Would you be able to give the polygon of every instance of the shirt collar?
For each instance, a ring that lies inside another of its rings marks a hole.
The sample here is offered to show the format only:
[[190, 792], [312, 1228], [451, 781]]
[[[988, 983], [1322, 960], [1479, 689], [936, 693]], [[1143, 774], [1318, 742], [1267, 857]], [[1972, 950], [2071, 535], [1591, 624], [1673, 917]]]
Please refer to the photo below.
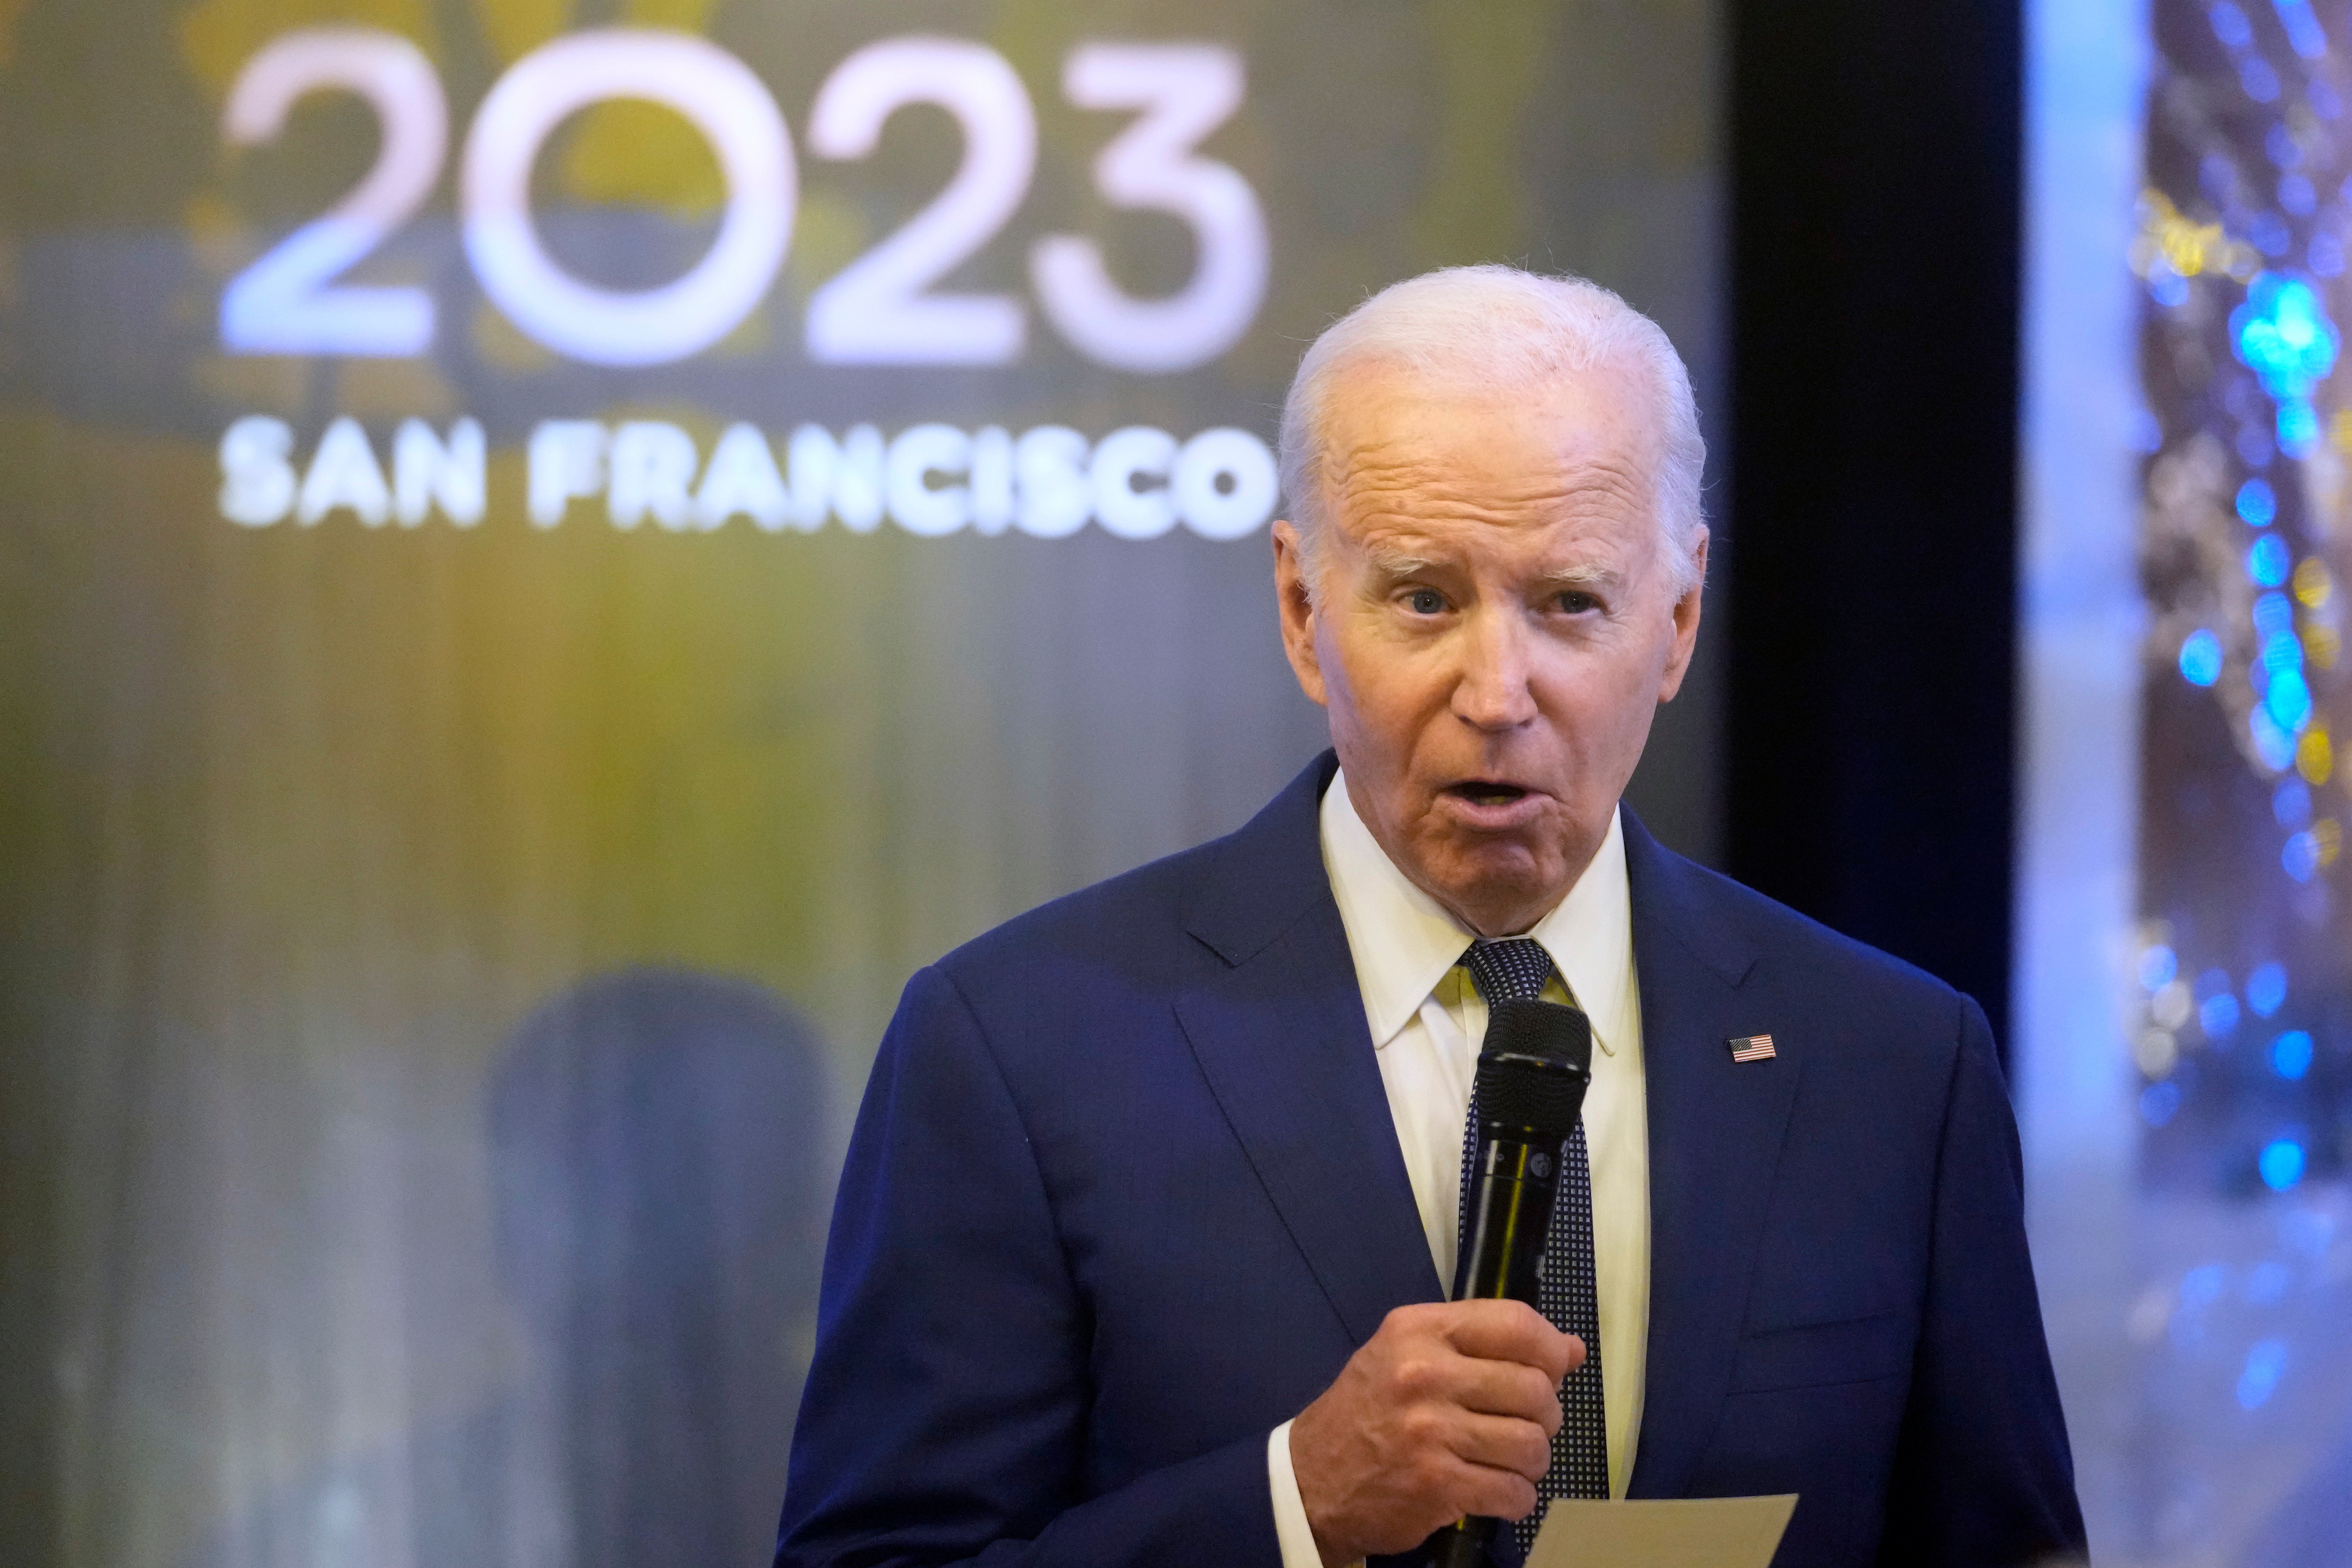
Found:
[[[1342, 771], [1335, 774], [1323, 797], [1318, 819], [1322, 855], [1349, 940], [1374, 1046], [1382, 1049], [1396, 1037], [1461, 957], [1475, 935], [1395, 867], [1354, 809]], [[1580, 1005], [1586, 1011], [1603, 1053], [1612, 1055], [1627, 1037], [1632, 968], [1630, 900], [1620, 814], [1613, 810], [1603, 842], [1567, 895], [1527, 933], [1543, 945]]]

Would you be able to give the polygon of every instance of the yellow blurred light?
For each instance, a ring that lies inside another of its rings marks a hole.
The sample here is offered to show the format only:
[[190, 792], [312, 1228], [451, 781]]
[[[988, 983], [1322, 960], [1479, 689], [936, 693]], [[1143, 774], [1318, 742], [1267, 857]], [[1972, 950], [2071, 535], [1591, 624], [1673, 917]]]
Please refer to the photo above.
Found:
[[2305, 628], [2303, 639], [2307, 662], [2316, 668], [2330, 669], [2335, 667], [2341, 650], [2341, 637], [2333, 627], [2315, 626]]
[[2215, 268], [2236, 273], [2242, 266], [2250, 277], [2261, 261], [2252, 247], [2226, 239], [2219, 224], [2198, 225], [2183, 216], [2161, 191], [2145, 190], [2137, 208], [2142, 231], [2131, 247], [2130, 258], [2134, 270], [2145, 276], [2159, 250], [2173, 271], [2187, 279]]
[[2333, 773], [2332, 741], [2326, 723], [2314, 723], [2302, 736], [2297, 745], [2295, 759], [2296, 770], [2307, 784], [2315, 786], [2326, 784]]
[[2331, 575], [2323, 561], [2316, 557], [2308, 557], [2295, 568], [2292, 580], [2292, 586], [2296, 598], [2306, 606], [2316, 609], [2328, 601], [2332, 592]]
[[2318, 863], [2322, 868], [2330, 865], [2335, 861], [2341, 850], [2342, 830], [2336, 820], [2330, 816], [2315, 821], [2309, 829], [2317, 853]]
[[2330, 444], [2340, 453], [2352, 455], [2352, 409], [2339, 409], [2331, 417], [2329, 426]]

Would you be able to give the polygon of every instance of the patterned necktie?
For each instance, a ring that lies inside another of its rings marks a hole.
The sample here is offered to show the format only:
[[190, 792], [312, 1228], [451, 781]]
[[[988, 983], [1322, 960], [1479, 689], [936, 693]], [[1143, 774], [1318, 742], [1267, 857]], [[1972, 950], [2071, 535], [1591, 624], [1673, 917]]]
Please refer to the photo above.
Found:
[[[1556, 1328], [1582, 1338], [1587, 1358], [1562, 1385], [1563, 1424], [1552, 1441], [1551, 1465], [1538, 1485], [1538, 1503], [1528, 1518], [1512, 1525], [1523, 1559], [1531, 1545], [1551, 1498], [1606, 1499], [1610, 1496], [1601, 1342], [1599, 1333], [1591, 1184], [1584, 1127], [1580, 1119], [1564, 1151], [1539, 1278], [1539, 1309]], [[1548, 952], [1532, 938], [1475, 942], [1463, 959], [1481, 995], [1491, 1005], [1501, 999], [1538, 999], [1555, 971]], [[1465, 1126], [1462, 1217], [1465, 1226], [1477, 1140], [1478, 1109], [1474, 1087]]]

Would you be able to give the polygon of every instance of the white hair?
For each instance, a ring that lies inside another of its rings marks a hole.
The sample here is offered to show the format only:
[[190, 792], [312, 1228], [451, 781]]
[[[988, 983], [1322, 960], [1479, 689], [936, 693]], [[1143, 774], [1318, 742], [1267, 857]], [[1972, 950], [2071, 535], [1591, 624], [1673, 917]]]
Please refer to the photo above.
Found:
[[1534, 395], [1569, 377], [1603, 365], [1631, 368], [1651, 395], [1657, 447], [1654, 507], [1661, 548], [1677, 598], [1698, 580], [1690, 550], [1702, 520], [1700, 490], [1705, 448], [1687, 370], [1664, 331], [1612, 292], [1580, 278], [1541, 276], [1507, 266], [1481, 265], [1440, 269], [1389, 286], [1328, 327], [1306, 351], [1285, 402], [1279, 434], [1279, 472], [1307, 563], [1310, 593], [1316, 587], [1321, 531], [1327, 522], [1326, 416], [1334, 385], [1343, 371], [1374, 364], [1402, 368], [1416, 377], [1509, 395]]

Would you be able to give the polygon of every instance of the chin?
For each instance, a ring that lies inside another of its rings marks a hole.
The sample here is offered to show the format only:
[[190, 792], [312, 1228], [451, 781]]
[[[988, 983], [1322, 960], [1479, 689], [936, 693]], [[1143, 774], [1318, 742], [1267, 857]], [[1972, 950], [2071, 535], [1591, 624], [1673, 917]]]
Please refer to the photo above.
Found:
[[1436, 879], [1442, 900], [1459, 910], [1496, 910], [1516, 908], [1542, 899], [1549, 880], [1537, 857], [1520, 846], [1490, 844], [1461, 847], [1443, 858], [1441, 875]]

